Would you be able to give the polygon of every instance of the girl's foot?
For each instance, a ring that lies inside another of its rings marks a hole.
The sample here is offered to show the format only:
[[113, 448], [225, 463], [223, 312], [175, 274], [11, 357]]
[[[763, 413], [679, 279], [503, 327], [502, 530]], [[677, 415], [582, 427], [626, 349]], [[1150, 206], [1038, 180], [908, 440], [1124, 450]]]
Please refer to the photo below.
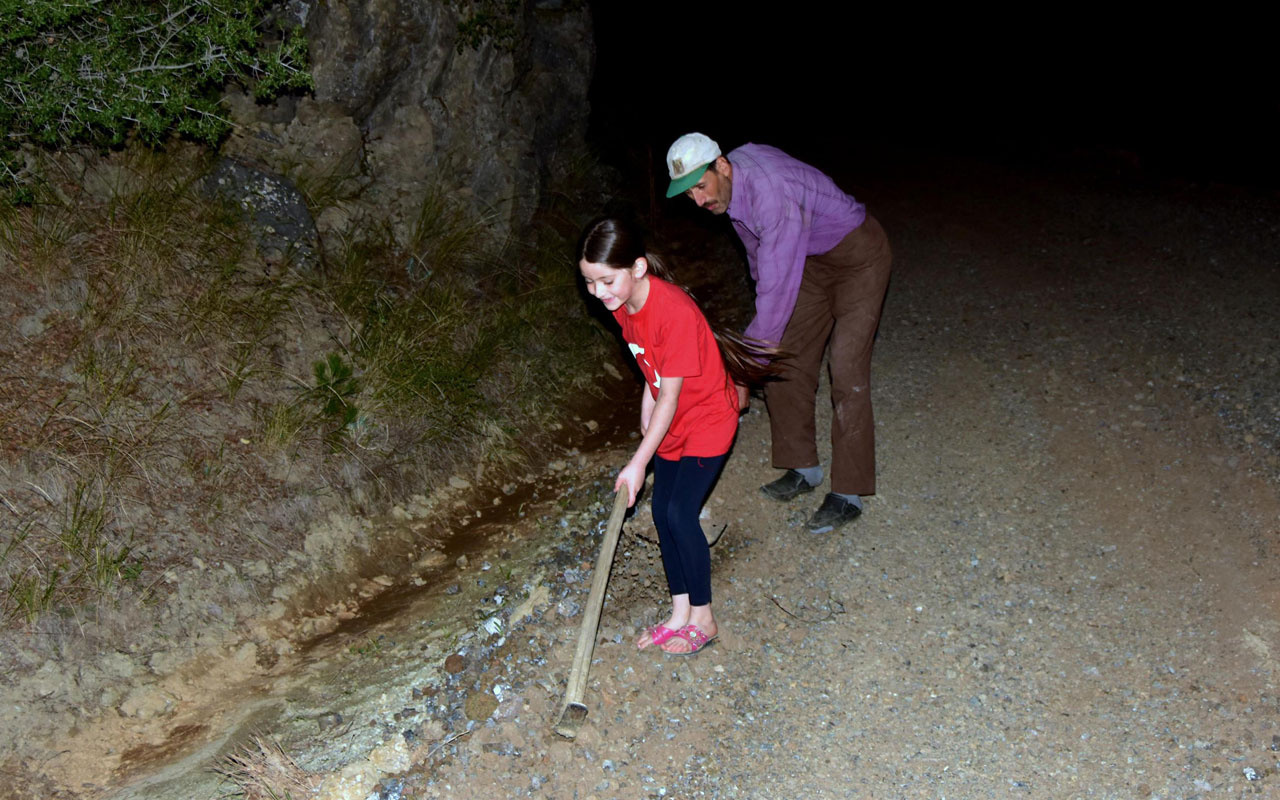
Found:
[[683, 627], [659, 646], [665, 653], [679, 655], [688, 655], [698, 652], [717, 637], [718, 629], [715, 623], [712, 621], [704, 625], [700, 625], [691, 623]]
[[688, 594], [683, 595], [672, 595], [672, 613], [663, 623], [649, 628], [642, 632], [636, 641], [637, 648], [642, 650], [652, 645], [661, 646], [673, 637], [677, 636], [679, 630], [692, 621], [706, 621], [702, 619], [697, 620], [691, 619], [691, 607], [688, 601]]
[[671, 638], [678, 635], [679, 628], [668, 627], [665, 623], [651, 627], [642, 632], [635, 642], [638, 649], [642, 650], [651, 645], [661, 646]]

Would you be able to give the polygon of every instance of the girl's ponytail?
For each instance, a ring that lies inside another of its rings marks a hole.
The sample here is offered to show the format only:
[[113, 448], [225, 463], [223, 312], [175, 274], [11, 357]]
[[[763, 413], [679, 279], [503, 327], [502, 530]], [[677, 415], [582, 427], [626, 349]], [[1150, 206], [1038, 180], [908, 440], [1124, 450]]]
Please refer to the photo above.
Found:
[[712, 326], [713, 334], [719, 347], [724, 365], [734, 383], [746, 386], [756, 386], [778, 375], [780, 371], [777, 361], [788, 356], [785, 352], [774, 346], [768, 346], [755, 340], [747, 339], [731, 331], [717, 326]]

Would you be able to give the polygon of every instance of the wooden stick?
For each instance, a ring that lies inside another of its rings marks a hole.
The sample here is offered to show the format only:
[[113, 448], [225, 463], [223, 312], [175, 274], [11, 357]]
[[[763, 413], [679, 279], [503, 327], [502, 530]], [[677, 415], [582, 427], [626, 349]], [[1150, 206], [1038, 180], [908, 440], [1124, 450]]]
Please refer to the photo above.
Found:
[[589, 596], [583, 611], [583, 617], [565, 696], [565, 704], [558, 721], [552, 730], [567, 738], [575, 738], [582, 721], [587, 717], [587, 708], [582, 702], [586, 681], [592, 658], [598, 625], [613, 559], [628, 504], [629, 494], [625, 488], [617, 493], [604, 538], [598, 555]]

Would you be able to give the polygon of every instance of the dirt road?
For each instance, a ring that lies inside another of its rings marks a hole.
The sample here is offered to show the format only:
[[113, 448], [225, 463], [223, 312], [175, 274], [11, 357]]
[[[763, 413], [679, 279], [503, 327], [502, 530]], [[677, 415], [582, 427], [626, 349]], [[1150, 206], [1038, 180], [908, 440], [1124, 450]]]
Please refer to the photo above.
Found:
[[744, 418], [733, 457], [708, 507], [710, 525], [729, 524], [712, 566], [723, 630], [718, 644], [690, 660], [634, 651], [634, 629], [659, 618], [661, 579], [644, 511], [628, 524], [591, 676], [589, 729], [572, 745], [547, 733], [557, 698], [539, 680], [566, 671], [575, 619], [548, 613], [469, 678], [473, 689], [511, 685], [520, 695], [438, 762], [405, 778], [406, 796], [964, 798], [1280, 796], [1280, 711], [1276, 691], [1280, 636], [1280, 509], [1276, 439], [1280, 399], [1280, 243], [1276, 200], [1185, 185], [1133, 189], [954, 163], [868, 190], [896, 248], [895, 272], [877, 346], [874, 377], [881, 488], [862, 519], [837, 533], [813, 537], [802, 527], [815, 496], [776, 505], [756, 490], [770, 478], [767, 423], [759, 404]]

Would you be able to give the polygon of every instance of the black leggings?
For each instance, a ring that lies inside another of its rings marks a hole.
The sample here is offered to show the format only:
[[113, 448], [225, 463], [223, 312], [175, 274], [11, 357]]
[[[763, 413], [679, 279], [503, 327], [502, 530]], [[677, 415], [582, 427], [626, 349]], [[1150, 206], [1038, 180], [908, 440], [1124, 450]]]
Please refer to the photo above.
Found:
[[726, 454], [714, 457], [684, 457], [676, 461], [655, 457], [652, 508], [654, 523], [658, 531], [663, 563], [671, 595], [688, 594], [693, 607], [711, 604], [710, 551], [699, 521], [702, 506], [727, 458]]

